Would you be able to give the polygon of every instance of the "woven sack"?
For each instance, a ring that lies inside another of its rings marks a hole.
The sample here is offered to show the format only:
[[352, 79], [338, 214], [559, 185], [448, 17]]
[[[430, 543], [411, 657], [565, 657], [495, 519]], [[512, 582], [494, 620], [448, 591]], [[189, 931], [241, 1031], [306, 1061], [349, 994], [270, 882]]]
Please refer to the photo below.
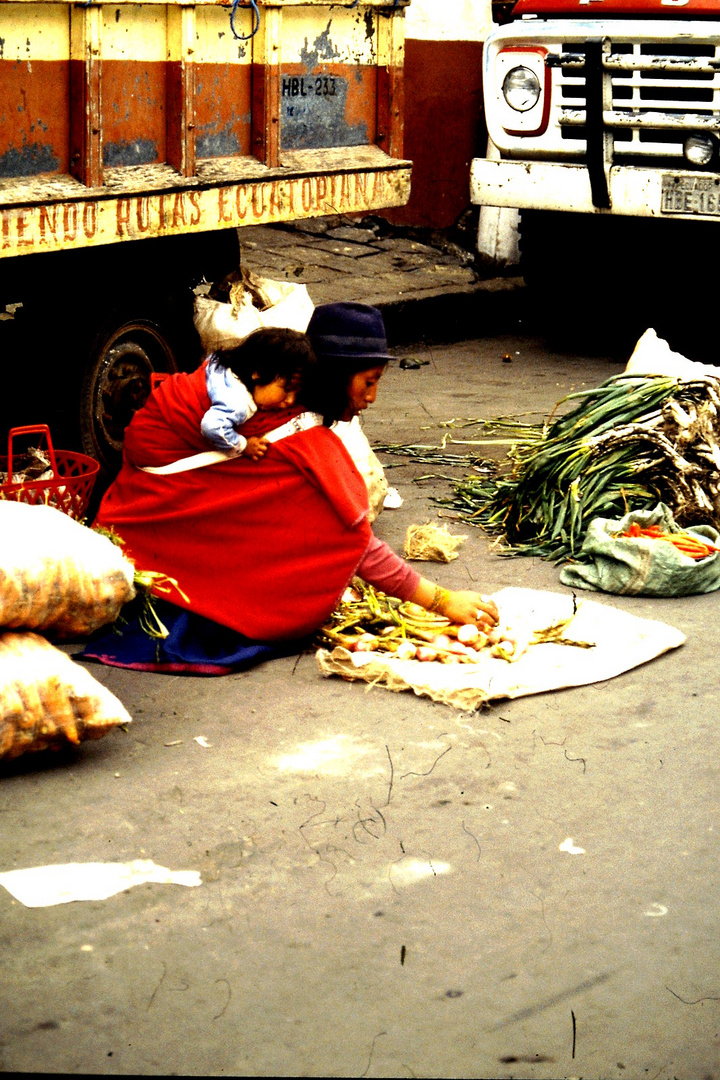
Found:
[[49, 749], [59, 749], [85, 741], [102, 737], [114, 728], [131, 722], [131, 716], [117, 698], [85, 669], [39, 635], [29, 632], [0, 632], [0, 759], [11, 759], [26, 753]]
[[[639, 595], [655, 597], [673, 597], [712, 592], [720, 588], [720, 553], [714, 553], [698, 561], [680, 551], [671, 543], [646, 537], [625, 537], [621, 535], [635, 522], [642, 528], [656, 525], [666, 532], [680, 531], [669, 508], [661, 502], [654, 509], [633, 511], [618, 520], [598, 518], [591, 521], [577, 560], [563, 567], [559, 580], [566, 586], [623, 595]], [[682, 530], [712, 545], [719, 545], [720, 533], [710, 525], [702, 524]]]
[[0, 500], [0, 628], [43, 631], [57, 638], [85, 636], [117, 619], [122, 607], [135, 597], [134, 567], [114, 542], [52, 507]]

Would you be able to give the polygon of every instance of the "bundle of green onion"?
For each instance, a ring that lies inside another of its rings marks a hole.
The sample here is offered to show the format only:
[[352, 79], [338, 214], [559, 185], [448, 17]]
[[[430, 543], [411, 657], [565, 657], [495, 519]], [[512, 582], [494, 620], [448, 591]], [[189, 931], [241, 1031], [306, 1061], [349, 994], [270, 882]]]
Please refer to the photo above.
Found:
[[[176, 580], [158, 571], [134, 569], [133, 582], [136, 592], [136, 598], [130, 601], [126, 608], [138, 608], [138, 619], [141, 629], [150, 637], [160, 639], [168, 638], [169, 632], [158, 616], [153, 600], [158, 593], [170, 593], [173, 587], [187, 603], [188, 598]], [[96, 526], [92, 530], [106, 537], [119, 547], [125, 547], [125, 541], [111, 528]], [[122, 611], [117, 620], [117, 628], [127, 621]]]
[[597, 517], [619, 517], [632, 510], [652, 507], [662, 500], [669, 505], [679, 523], [685, 526], [701, 520], [715, 524], [720, 514], [720, 431], [720, 382], [712, 378], [681, 382], [674, 378], [618, 375], [592, 390], [570, 394], [558, 406], [577, 399], [580, 404], [564, 415], [546, 423], [541, 439], [519, 442], [508, 455], [509, 471], [495, 479], [472, 477], [456, 482], [452, 498], [435, 500], [458, 511], [459, 518], [505, 538], [505, 554], [529, 554], [560, 561], [578, 554], [590, 520]]
[[430, 612], [411, 603], [404, 603], [374, 588], [357, 577], [341, 599], [327, 622], [318, 633], [320, 641], [348, 647], [354, 646], [360, 638], [367, 637], [368, 633], [380, 634], [389, 645], [407, 640], [422, 644], [432, 641], [435, 635], [450, 626], [450, 620], [441, 615]]

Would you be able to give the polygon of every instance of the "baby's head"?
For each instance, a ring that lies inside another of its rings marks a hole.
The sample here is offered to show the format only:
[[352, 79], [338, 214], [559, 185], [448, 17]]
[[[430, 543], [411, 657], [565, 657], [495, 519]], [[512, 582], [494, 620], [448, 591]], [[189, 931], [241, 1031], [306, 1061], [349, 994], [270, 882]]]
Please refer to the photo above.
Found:
[[316, 364], [315, 355], [309, 339], [304, 333], [286, 328], [263, 328], [254, 332], [239, 345], [233, 348], [220, 350], [215, 354], [217, 362], [230, 369], [248, 388], [258, 409], [288, 408], [294, 404], [306, 373]]

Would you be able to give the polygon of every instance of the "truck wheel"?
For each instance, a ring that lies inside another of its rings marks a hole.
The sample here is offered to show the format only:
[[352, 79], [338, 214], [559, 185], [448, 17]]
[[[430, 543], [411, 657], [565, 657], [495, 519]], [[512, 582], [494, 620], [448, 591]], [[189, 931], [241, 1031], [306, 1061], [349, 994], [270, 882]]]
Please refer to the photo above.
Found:
[[80, 399], [80, 432], [84, 452], [96, 458], [107, 476], [114, 476], [121, 463], [124, 432], [135, 411], [144, 404], [151, 392], [151, 373], [174, 372], [178, 370], [176, 351], [160, 323], [150, 318], [128, 318], [105, 325], [96, 338], [83, 377]]

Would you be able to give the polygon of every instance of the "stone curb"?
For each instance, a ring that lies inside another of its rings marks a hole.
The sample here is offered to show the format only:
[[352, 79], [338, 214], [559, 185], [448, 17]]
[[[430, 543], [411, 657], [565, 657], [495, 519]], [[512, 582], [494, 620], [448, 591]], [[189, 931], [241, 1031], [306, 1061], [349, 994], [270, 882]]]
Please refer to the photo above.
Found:
[[373, 303], [382, 311], [390, 346], [400, 346], [427, 342], [447, 343], [515, 331], [526, 310], [526, 287], [521, 277], [499, 277], [480, 281], [471, 285], [449, 290], [439, 290], [423, 295]]

